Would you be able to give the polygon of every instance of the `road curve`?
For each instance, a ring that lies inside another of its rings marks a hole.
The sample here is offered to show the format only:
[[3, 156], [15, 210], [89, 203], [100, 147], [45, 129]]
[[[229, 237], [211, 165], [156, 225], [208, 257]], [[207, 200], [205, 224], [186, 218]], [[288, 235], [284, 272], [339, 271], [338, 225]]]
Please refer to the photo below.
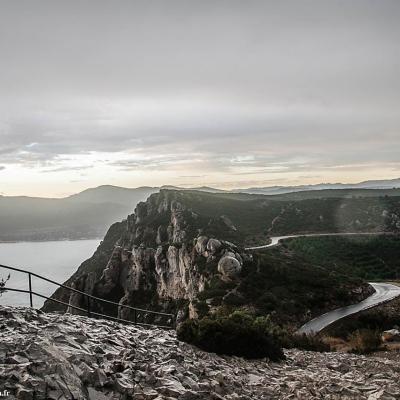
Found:
[[349, 236], [372, 235], [390, 235], [390, 232], [372, 232], [370, 233], [318, 233], [302, 234], [298, 234], [283, 236], [279, 236], [271, 237], [271, 243], [263, 245], [256, 246], [250, 247], [245, 248], [245, 250], [257, 250], [272, 247], [279, 245], [282, 240], [293, 238], [306, 237], [310, 237], [333, 236]]
[[[329, 325], [345, 317], [373, 307], [393, 299], [400, 296], [400, 287], [386, 283], [368, 283], [376, 290], [373, 294], [359, 303], [334, 310], [317, 317], [303, 325], [296, 333], [300, 334], [314, 335]], [[373, 235], [390, 235], [390, 232], [375, 232], [371, 233], [326, 233], [296, 234], [292, 235], [271, 237], [271, 242], [268, 244], [245, 248], [245, 250], [259, 250], [278, 246], [282, 240], [293, 238], [306, 237], [335, 236]]]
[[364, 300], [356, 304], [336, 309], [317, 317], [303, 325], [297, 332], [299, 334], [303, 334], [312, 335], [317, 333], [329, 325], [345, 317], [376, 306], [400, 296], [400, 287], [386, 283], [368, 283], [376, 290], [373, 294]]

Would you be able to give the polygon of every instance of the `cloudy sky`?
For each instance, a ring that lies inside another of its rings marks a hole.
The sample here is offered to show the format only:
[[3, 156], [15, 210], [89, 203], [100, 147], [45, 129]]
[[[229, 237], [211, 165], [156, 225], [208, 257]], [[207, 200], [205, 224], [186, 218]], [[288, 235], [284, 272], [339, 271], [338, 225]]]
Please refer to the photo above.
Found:
[[105, 184], [129, 186], [173, 184], [185, 186], [208, 185], [224, 188], [327, 182], [353, 182], [370, 179], [396, 178], [400, 176], [400, 1], [315, 0], [271, 1], [117, 0], [113, 1], [1, 0], [0, 6], [0, 194], [16, 195], [63, 196], [85, 188]]

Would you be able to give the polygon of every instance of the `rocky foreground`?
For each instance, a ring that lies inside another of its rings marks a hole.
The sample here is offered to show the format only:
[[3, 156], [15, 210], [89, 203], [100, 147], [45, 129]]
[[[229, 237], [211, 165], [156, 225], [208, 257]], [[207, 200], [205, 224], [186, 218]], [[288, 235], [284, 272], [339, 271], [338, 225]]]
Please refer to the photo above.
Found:
[[113, 322], [94, 320], [78, 316], [51, 314], [44, 314], [35, 310], [23, 308], [0, 307], [0, 392], [9, 392], [8, 399], [135, 399], [140, 400], [157, 399], [203, 400], [215, 399], [400, 399], [400, 366], [398, 362], [380, 358], [334, 353], [316, 353], [294, 350], [286, 351], [287, 360], [280, 363], [272, 363], [264, 360], [248, 361], [234, 357], [223, 357], [203, 352], [191, 346], [178, 342], [174, 332], [120, 325]]

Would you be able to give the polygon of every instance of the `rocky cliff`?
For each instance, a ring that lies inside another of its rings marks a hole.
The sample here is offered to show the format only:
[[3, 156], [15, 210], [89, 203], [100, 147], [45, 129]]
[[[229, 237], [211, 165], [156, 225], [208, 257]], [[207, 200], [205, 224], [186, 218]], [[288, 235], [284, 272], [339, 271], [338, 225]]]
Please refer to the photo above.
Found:
[[[134, 213], [121, 223], [113, 225], [93, 257], [81, 266], [77, 272], [66, 284], [99, 297], [119, 302], [120, 305], [152, 306], [152, 308], [167, 310], [181, 305], [180, 310], [187, 312], [193, 317], [197, 313], [194, 303], [199, 295], [216, 275], [224, 282], [234, 285], [243, 265], [243, 260], [251, 257], [229, 241], [208, 237], [207, 233], [218, 230], [221, 234], [230, 237], [234, 236], [236, 229], [227, 216], [205, 220], [186, 206], [182, 199], [185, 195], [177, 191], [162, 190], [159, 194], [153, 195], [145, 202], [138, 204]], [[86, 307], [85, 299], [80, 295], [75, 293], [71, 294], [60, 288], [53, 297], [75, 306]], [[129, 319], [131, 310], [119, 306], [118, 317]], [[58, 305], [48, 301], [43, 308], [48, 311], [58, 309]], [[107, 306], [97, 308], [101, 312], [113, 312]]]
[[[335, 307], [360, 300], [370, 293], [367, 286], [358, 281], [344, 278], [322, 268], [307, 264], [293, 255], [276, 250], [262, 257], [253, 256], [234, 243], [245, 243], [247, 229], [255, 219], [251, 205], [240, 201], [229, 207], [224, 199], [203, 193], [162, 190], [157, 194], [151, 195], [146, 202], [138, 203], [134, 213], [125, 220], [112, 226], [93, 257], [84, 263], [66, 284], [87, 293], [119, 303], [118, 310], [107, 304], [92, 304], [92, 311], [114, 315], [127, 319], [133, 318], [132, 311], [124, 306], [128, 305], [163, 311], [172, 311], [178, 315], [178, 323], [188, 317], [200, 317], [221, 307], [246, 307], [256, 311], [290, 314], [294, 323], [302, 322], [311, 316]], [[53, 297], [71, 305], [86, 308], [86, 298], [59, 288]], [[45, 311], [59, 310], [60, 306], [48, 300], [43, 307]], [[151, 316], [142, 313], [140, 322], [152, 322]], [[224, 203], [230, 214], [224, 214]], [[249, 216], [245, 220], [241, 211]], [[71, 307], [67, 311], [75, 312]]]

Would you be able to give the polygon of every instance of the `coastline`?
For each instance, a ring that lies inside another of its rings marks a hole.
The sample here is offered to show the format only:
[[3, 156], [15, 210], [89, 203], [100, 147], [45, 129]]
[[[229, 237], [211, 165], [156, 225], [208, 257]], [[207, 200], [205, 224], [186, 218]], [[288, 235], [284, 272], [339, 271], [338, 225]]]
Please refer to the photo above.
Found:
[[7, 244], [28, 243], [44, 243], [51, 242], [72, 241], [76, 241], [95, 240], [99, 240], [99, 241], [103, 240], [103, 237], [86, 237], [84, 238], [78, 238], [74, 239], [68, 238], [53, 239], [43, 240], [45, 239], [39, 240], [9, 240], [11, 241], [0, 240], [0, 244]]

